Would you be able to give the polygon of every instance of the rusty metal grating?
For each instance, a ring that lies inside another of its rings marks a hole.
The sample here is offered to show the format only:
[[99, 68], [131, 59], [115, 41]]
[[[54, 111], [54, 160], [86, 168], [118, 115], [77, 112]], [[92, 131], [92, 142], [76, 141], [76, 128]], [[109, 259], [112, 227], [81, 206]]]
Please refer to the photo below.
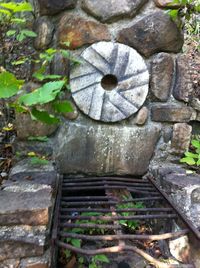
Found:
[[[154, 257], [147, 253], [139, 246], [141, 241], [155, 241], [172, 239], [180, 237], [191, 232], [199, 239], [200, 235], [199, 231], [178, 211], [165, 194], [161, 191], [152, 178], [145, 179], [135, 178], [103, 177], [73, 178], [63, 177], [57, 199], [55, 218], [52, 237], [54, 242], [58, 247], [66, 249], [76, 253], [92, 256], [98, 254], [121, 253], [127, 251], [133, 252], [138, 254], [157, 267], [163, 268], [182, 267], [195, 267], [191, 264], [175, 265], [163, 263], [159, 261]], [[137, 225], [152, 223], [150, 225], [156, 225], [160, 220], [164, 225], [169, 227], [173, 220], [180, 218], [184, 224], [184, 228], [176, 232], [169, 231], [159, 234], [153, 230], [150, 234], [148, 230], [139, 233], [136, 226], [135, 231], [128, 229], [125, 223], [129, 223], [133, 222]], [[70, 238], [83, 240], [83, 246], [79, 248], [67, 242]], [[93, 243], [92, 249], [84, 248], [84, 243]]]

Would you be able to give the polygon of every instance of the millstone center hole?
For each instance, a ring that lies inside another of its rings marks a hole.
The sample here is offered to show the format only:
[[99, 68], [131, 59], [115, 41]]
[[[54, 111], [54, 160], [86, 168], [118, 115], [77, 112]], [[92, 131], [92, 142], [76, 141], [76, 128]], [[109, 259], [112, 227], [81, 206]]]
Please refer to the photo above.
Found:
[[101, 86], [106, 90], [110, 91], [114, 89], [116, 86], [117, 88], [118, 82], [117, 77], [111, 74], [107, 74], [109, 75], [105, 75], [102, 79], [101, 82]]

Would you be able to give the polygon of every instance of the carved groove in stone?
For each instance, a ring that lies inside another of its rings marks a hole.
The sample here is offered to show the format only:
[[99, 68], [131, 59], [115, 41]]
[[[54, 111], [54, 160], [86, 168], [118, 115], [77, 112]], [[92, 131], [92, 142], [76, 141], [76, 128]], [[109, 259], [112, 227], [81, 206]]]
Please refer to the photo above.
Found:
[[[93, 119], [108, 122], [117, 122], [129, 117], [138, 111], [138, 110], [143, 104], [147, 96], [149, 87], [149, 73], [146, 65], [142, 57], [133, 49], [125, 45], [111, 42], [99, 42], [89, 47], [82, 53], [81, 57], [82, 63], [71, 71], [71, 88], [72, 96], [78, 107], [87, 115]], [[104, 89], [101, 83], [102, 79], [107, 75], [114, 75], [117, 79], [118, 83], [116, 87], [110, 91]]]

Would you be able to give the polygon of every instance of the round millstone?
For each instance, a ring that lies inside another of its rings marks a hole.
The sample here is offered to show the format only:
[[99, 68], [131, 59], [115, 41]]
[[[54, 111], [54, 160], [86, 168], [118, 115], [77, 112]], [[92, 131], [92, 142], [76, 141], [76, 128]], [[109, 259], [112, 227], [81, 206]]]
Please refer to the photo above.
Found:
[[149, 87], [149, 73], [146, 65], [142, 57], [133, 49], [125, 45], [111, 42], [99, 42], [87, 48], [81, 55], [81, 64], [73, 69], [71, 73], [71, 90], [73, 98], [80, 110], [93, 119], [106, 122], [117, 122], [129, 117], [138, 111], [138, 110], [143, 104], [147, 96]]

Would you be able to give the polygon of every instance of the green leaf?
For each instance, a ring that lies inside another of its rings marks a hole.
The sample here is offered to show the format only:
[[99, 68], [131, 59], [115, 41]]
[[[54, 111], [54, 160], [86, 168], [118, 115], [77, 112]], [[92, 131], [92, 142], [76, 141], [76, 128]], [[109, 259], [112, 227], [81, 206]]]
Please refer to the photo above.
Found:
[[72, 245], [76, 247], [76, 248], [80, 248], [81, 246], [81, 240], [79, 239], [71, 239], [71, 241]]
[[196, 166], [200, 166], [200, 160], [199, 158], [196, 164], [198, 165]]
[[29, 139], [27, 140], [32, 141], [47, 142], [49, 140], [47, 136], [31, 136], [27, 138]]
[[192, 140], [191, 144], [195, 147], [195, 148], [200, 149], [200, 141], [196, 140]]
[[197, 159], [200, 157], [198, 156], [200, 155], [189, 152], [185, 152], [185, 156], [191, 158], [197, 158]]
[[26, 19], [22, 18], [24, 19], [20, 18], [11, 18], [11, 22], [18, 24], [22, 24], [26, 22]]
[[32, 37], [37, 37], [37, 34], [35, 32], [28, 30], [25, 29], [21, 31], [21, 34], [25, 35], [23, 36]]
[[59, 113], [64, 113], [73, 112], [73, 108], [70, 102], [68, 101], [55, 101], [52, 106], [53, 106], [54, 110]]
[[32, 157], [31, 158], [31, 164], [36, 165], [46, 165], [50, 162], [48, 160], [40, 158], [36, 156]]
[[16, 37], [17, 41], [21, 42], [22, 41], [23, 41], [26, 37], [23, 32], [20, 32]]
[[181, 159], [180, 162], [183, 163], [187, 163], [189, 165], [195, 165], [196, 163], [194, 159], [193, 158], [185, 157]]
[[110, 263], [110, 262], [106, 255], [100, 254], [102, 255], [96, 255], [94, 258], [95, 260], [106, 263]]
[[22, 59], [14, 61], [11, 63], [14, 67], [15, 66], [20, 65], [25, 63], [27, 60], [28, 59]]
[[0, 98], [8, 98], [13, 96], [18, 92], [22, 85], [24, 81], [22, 80], [17, 80], [17, 79], [13, 74], [6, 71], [1, 73], [0, 74]]
[[9, 17], [12, 15], [10, 11], [3, 9], [2, 10], [0, 6], [0, 13], [1, 13]]
[[6, 36], [10, 37], [11, 36], [15, 35], [16, 34], [16, 30], [10, 30], [6, 32]]
[[35, 108], [33, 108], [31, 112], [31, 117], [32, 115], [33, 119], [37, 120], [50, 125], [53, 124], [59, 123], [60, 122], [59, 118], [57, 118], [54, 116], [45, 111], [40, 111]]
[[28, 94], [24, 95], [19, 98], [19, 103], [28, 106], [30, 106], [38, 104], [44, 104], [54, 100], [58, 94], [62, 89], [65, 83], [65, 81], [53, 81], [55, 82], [50, 82], [45, 84], [41, 87]]
[[19, 3], [11, 2], [5, 3], [1, 3], [0, 6], [10, 10], [14, 13], [21, 12], [29, 12], [33, 11], [33, 9], [30, 3], [24, 1], [24, 2]]

